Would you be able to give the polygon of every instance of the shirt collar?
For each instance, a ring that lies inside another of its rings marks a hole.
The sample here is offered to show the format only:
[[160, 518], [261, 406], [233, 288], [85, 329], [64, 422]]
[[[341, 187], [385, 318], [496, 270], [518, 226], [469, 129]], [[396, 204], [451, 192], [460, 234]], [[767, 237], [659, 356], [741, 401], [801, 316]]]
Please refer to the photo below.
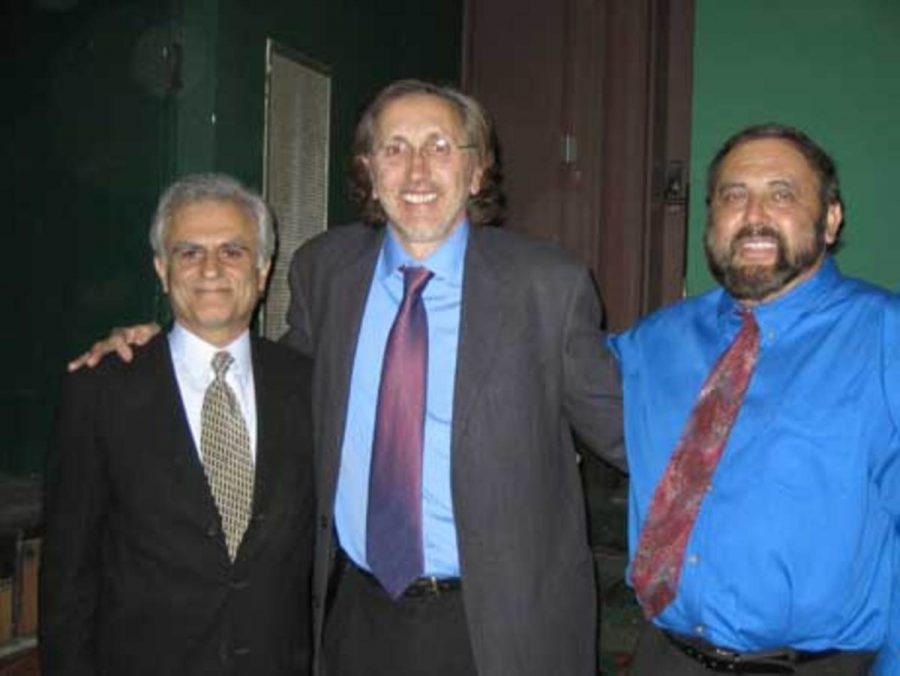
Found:
[[387, 232], [382, 250], [379, 267], [379, 276], [384, 278], [397, 273], [401, 266], [423, 266], [433, 272], [435, 277], [451, 285], [462, 287], [464, 263], [470, 228], [467, 218], [463, 221], [437, 249], [424, 259], [414, 259], [404, 250], [391, 227], [386, 228]]
[[[759, 327], [764, 344], [773, 342], [797, 321], [818, 305], [821, 299], [838, 285], [841, 279], [841, 274], [831, 256], [826, 255], [821, 266], [812, 277], [802, 282], [785, 294], [773, 300], [759, 304], [751, 309]], [[718, 307], [719, 327], [724, 332], [729, 333], [740, 325], [740, 316], [743, 306], [728, 293], [723, 291]]]
[[228, 351], [235, 361], [228, 369], [243, 387], [251, 370], [251, 360], [249, 331], [245, 329], [234, 341], [223, 347], [215, 346], [202, 339], [179, 323], [175, 321], [169, 335], [170, 347], [173, 357], [188, 374], [191, 379], [200, 382], [212, 380], [213, 374], [211, 365], [213, 356], [220, 351]]

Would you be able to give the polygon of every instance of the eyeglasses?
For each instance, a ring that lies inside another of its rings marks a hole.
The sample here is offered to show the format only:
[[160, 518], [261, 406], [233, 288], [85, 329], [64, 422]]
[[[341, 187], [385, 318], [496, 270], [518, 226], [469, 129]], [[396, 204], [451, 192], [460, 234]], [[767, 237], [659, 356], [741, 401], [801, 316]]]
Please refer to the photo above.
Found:
[[406, 139], [400, 138], [389, 139], [375, 148], [373, 155], [380, 163], [389, 166], [406, 166], [416, 155], [420, 155], [430, 163], [441, 164], [449, 163], [459, 151], [475, 150], [476, 144], [457, 144], [444, 136], [433, 135], [428, 137], [420, 147], [414, 148]]

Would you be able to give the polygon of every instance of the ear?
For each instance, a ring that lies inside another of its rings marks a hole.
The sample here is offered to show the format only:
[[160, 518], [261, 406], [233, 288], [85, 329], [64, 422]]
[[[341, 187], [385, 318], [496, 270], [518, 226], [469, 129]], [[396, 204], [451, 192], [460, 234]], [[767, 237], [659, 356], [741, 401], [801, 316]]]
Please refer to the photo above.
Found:
[[842, 205], [838, 202], [834, 202], [827, 207], [825, 219], [826, 223], [825, 234], [825, 240], [828, 245], [832, 245], [836, 240], [843, 220]]
[[364, 155], [358, 155], [355, 161], [363, 166], [369, 177], [371, 195], [372, 199], [378, 199], [374, 171], [369, 157]]
[[154, 256], [154, 267], [163, 289], [164, 293], [168, 294], [167, 275], [167, 263], [158, 256]]
[[469, 193], [473, 196], [482, 190], [482, 181], [484, 174], [484, 167], [476, 167], [472, 174], [469, 185]]
[[269, 273], [271, 269], [271, 260], [267, 260], [262, 267], [258, 268], [258, 292], [261, 293], [265, 290], [265, 288]]

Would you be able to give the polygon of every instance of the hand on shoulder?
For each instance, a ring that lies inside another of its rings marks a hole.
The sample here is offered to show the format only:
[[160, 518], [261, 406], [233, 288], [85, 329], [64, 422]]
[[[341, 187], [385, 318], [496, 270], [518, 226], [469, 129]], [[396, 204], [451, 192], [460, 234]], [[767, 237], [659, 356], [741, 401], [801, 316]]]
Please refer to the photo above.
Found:
[[108, 353], [116, 352], [123, 361], [130, 362], [133, 357], [132, 346], [143, 346], [160, 331], [161, 327], [156, 322], [125, 327], [115, 327], [107, 337], [98, 341], [86, 352], [68, 363], [67, 368], [68, 372], [72, 372], [86, 366], [93, 369]]

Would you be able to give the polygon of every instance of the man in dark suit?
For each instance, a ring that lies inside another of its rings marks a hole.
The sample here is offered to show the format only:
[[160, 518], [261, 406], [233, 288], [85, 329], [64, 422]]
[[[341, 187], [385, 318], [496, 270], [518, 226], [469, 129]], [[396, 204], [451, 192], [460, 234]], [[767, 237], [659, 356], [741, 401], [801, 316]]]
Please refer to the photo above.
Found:
[[[478, 103], [453, 89], [404, 80], [379, 92], [357, 126], [353, 183], [367, 224], [335, 228], [299, 249], [292, 263], [288, 344], [315, 358], [316, 478], [319, 510], [314, 579], [315, 630], [327, 676], [375, 674], [585, 675], [595, 673], [595, 589], [572, 432], [604, 458], [623, 467], [619, 448], [621, 411], [617, 377], [601, 333], [601, 308], [588, 272], [549, 244], [483, 225], [497, 216], [498, 179], [488, 119]], [[381, 363], [404, 292], [404, 269], [422, 267], [432, 273], [421, 295], [429, 323], [421, 497], [421, 556], [416, 579], [398, 594], [383, 590], [371, 540], [375, 454], [387, 366]]]
[[313, 503], [311, 465], [310, 362], [296, 352], [248, 334], [248, 326], [266, 280], [274, 247], [273, 221], [263, 200], [229, 177], [202, 174], [177, 181], [161, 198], [151, 232], [155, 268], [170, 300], [175, 322], [170, 334], [158, 336], [136, 352], [132, 365], [109, 359], [97, 369], [68, 376], [60, 410], [45, 503], [46, 534], [41, 574], [40, 651], [44, 676], [95, 674], [173, 676], [218, 674], [289, 675], [309, 673], [311, 659], [309, 597]]
[[[502, 202], [490, 124], [479, 103], [457, 91], [418, 81], [399, 81], [381, 91], [363, 114], [356, 131], [352, 185], [366, 224], [334, 228], [300, 248], [292, 261], [288, 344], [315, 359], [313, 386], [318, 514], [313, 591], [314, 633], [319, 673], [329, 676], [399, 675], [460, 676], [585, 676], [596, 672], [596, 597], [573, 434], [600, 456], [622, 468], [621, 407], [617, 371], [605, 346], [600, 304], [588, 272], [552, 245], [491, 227]], [[109, 349], [128, 357], [127, 343], [146, 334], [146, 327], [118, 332], [72, 364], [94, 363]]]

